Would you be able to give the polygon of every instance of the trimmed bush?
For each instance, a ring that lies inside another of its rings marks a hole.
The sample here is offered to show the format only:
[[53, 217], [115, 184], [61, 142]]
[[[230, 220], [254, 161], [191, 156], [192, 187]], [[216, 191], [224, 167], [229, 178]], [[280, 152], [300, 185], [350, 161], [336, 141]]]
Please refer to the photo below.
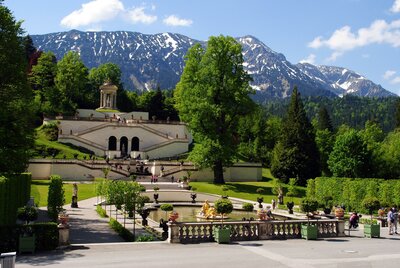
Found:
[[[38, 223], [30, 224], [29, 227], [35, 235], [36, 239], [36, 250], [53, 250], [58, 247], [59, 239], [59, 235], [58, 231], [57, 224], [52, 222], [46, 223]], [[0, 227], [0, 252], [7, 252], [18, 251], [18, 240], [19, 236], [27, 227], [27, 225], [12, 225], [8, 226], [4, 226]]]
[[390, 206], [395, 205], [400, 205], [400, 195], [394, 194], [400, 191], [400, 180], [387, 180], [372, 178], [346, 178], [324, 177], [319, 177], [313, 180], [309, 180], [307, 190], [307, 197], [313, 197], [320, 203], [326, 203], [325, 199], [327, 196], [331, 196], [333, 205], [340, 205], [345, 206], [347, 211], [358, 211], [367, 212], [362, 205], [362, 201], [367, 197], [374, 197], [378, 199], [382, 205]]
[[254, 209], [254, 205], [250, 203], [243, 203], [242, 205], [242, 209], [248, 212], [252, 212]]
[[11, 175], [7, 177], [1, 176], [0, 179], [0, 226], [9, 225], [14, 225], [16, 220], [17, 214], [17, 209], [20, 207], [25, 206], [30, 197], [31, 179], [31, 173], [23, 173], [16, 175]]
[[26, 206], [18, 208], [17, 213], [17, 218], [22, 221], [23, 221], [27, 224], [32, 221], [35, 221], [38, 217], [38, 211], [36, 207], [31, 207]]
[[58, 175], [52, 175], [50, 178], [50, 182], [48, 194], [48, 207], [47, 205], [48, 213], [49, 217], [54, 221], [57, 221], [58, 214], [63, 210], [63, 206], [65, 202], [65, 198], [64, 194], [63, 183], [61, 177]]
[[53, 250], [58, 247], [59, 241], [59, 233], [58, 228], [56, 223], [52, 222], [47, 222], [45, 223], [35, 223], [31, 225], [36, 238], [36, 249], [39, 250]]

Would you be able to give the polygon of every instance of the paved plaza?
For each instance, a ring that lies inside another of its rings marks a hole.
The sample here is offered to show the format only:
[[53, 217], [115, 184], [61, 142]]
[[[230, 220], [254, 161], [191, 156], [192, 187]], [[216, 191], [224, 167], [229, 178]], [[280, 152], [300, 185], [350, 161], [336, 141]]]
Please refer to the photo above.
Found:
[[[368, 239], [363, 237], [363, 230], [361, 225], [357, 230], [346, 231], [346, 237], [323, 239], [307, 241], [301, 239], [236, 242], [226, 245], [214, 243], [188, 244], [172, 244], [162, 242], [124, 243], [108, 225], [108, 219], [102, 219], [96, 214], [94, 204], [97, 198], [94, 198], [79, 202], [79, 208], [74, 209], [67, 207], [71, 220], [71, 246], [66, 249], [47, 252], [41, 252], [34, 255], [26, 254], [17, 257], [16, 267], [145, 267], [188, 267], [192, 268], [219, 267], [291, 267], [295, 268], [310, 267], [397, 267], [400, 263], [400, 235], [388, 235], [388, 228], [381, 228], [381, 238]], [[139, 228], [138, 234], [145, 232]]]
[[296, 268], [309, 267], [397, 267], [400, 262], [400, 236], [391, 236], [378, 239], [371, 239], [355, 237], [349, 237], [311, 241], [299, 240], [238, 242], [227, 245], [213, 243], [191, 244], [186, 245], [178, 244], [169, 244], [165, 242], [128, 243], [91, 244], [72, 245], [70, 249], [36, 254], [35, 256], [26, 255], [17, 257], [17, 267], [134, 267], [202, 267], [291, 267]]

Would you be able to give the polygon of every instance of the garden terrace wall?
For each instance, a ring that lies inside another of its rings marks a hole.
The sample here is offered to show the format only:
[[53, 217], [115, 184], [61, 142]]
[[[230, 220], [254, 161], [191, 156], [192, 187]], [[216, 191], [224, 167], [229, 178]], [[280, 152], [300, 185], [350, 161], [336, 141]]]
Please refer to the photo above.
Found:
[[[276, 221], [228, 222], [224, 222], [224, 226], [229, 226], [231, 230], [230, 241], [272, 240], [275, 239], [297, 239], [301, 238], [301, 224], [307, 224], [307, 220], [286, 220], [284, 221]], [[168, 241], [171, 243], [191, 243], [210, 242], [214, 241], [212, 231], [214, 226], [219, 226], [221, 223], [202, 222], [197, 223], [169, 223]], [[317, 225], [318, 229], [318, 238], [339, 237], [344, 236], [344, 221], [333, 219], [327, 220], [310, 220], [309, 223]]]

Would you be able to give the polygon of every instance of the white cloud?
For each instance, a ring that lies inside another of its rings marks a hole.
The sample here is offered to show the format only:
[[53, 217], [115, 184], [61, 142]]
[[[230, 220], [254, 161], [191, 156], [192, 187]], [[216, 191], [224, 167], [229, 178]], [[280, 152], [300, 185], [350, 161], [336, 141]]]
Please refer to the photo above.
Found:
[[396, 71], [392, 70], [388, 70], [383, 74], [383, 78], [386, 80], [390, 79], [392, 77], [396, 74]]
[[315, 54], [311, 54], [309, 55], [308, 56], [308, 57], [300, 61], [300, 63], [306, 63], [313, 64], [314, 66], [315, 62], [316, 56]]
[[86, 26], [94, 23], [98, 23], [104, 21], [111, 20], [124, 10], [124, 7], [121, 1], [117, 0], [94, 0], [87, 3], [82, 4], [81, 8], [72, 12], [61, 20], [61, 25], [69, 28], [73, 28], [81, 26]]
[[[127, 12], [127, 16], [130, 21], [135, 24], [137, 23], [150, 24], [156, 21], [158, 16], [146, 14], [145, 11], [145, 7], [143, 6], [141, 7], [137, 7], [132, 9]], [[151, 8], [153, 11], [155, 8], [154, 4]]]
[[400, 0], [395, 0], [395, 3], [394, 1], [392, 8], [391, 6], [391, 11], [395, 13], [400, 13]]
[[398, 76], [394, 78], [389, 82], [392, 84], [400, 84], [400, 76]]
[[383, 20], [376, 20], [367, 28], [361, 28], [356, 32], [352, 32], [350, 26], [345, 26], [337, 30], [327, 39], [320, 36], [317, 37], [308, 44], [309, 47], [316, 49], [325, 47], [334, 51], [328, 60], [336, 60], [336, 58], [342, 55], [346, 52], [354, 49], [372, 44], [388, 44], [394, 47], [400, 47], [400, 20], [396, 20], [389, 23]]
[[174, 15], [171, 15], [169, 16], [163, 20], [164, 24], [168, 25], [169, 26], [190, 26], [193, 22], [192, 20], [188, 19], [182, 19]]

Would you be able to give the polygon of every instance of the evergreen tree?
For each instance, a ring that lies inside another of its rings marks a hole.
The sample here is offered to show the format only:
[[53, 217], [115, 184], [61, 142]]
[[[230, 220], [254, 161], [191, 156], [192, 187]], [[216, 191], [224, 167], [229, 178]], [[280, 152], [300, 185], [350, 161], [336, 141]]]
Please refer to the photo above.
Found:
[[395, 126], [396, 128], [400, 128], [400, 99], [399, 97], [396, 103], [396, 119]]
[[33, 145], [33, 126], [32, 121], [33, 107], [32, 103], [33, 99], [32, 91], [27, 82], [27, 66], [28, 66], [23, 39], [23, 31], [21, 27], [21, 22], [16, 22], [8, 8], [0, 1], [0, 57], [1, 61], [0, 68], [0, 164], [0, 173], [5, 174], [25, 172], [29, 159], [29, 150]]
[[238, 144], [235, 135], [237, 131], [239, 118], [249, 113], [254, 105], [249, 96], [252, 91], [249, 85], [250, 77], [243, 68], [243, 58], [241, 46], [231, 37], [210, 37], [205, 51], [199, 44], [192, 47], [187, 54], [185, 67], [179, 83], [177, 84], [175, 96], [177, 110], [182, 120], [187, 123], [193, 134], [196, 144], [193, 150], [190, 154], [190, 158], [199, 165], [203, 167], [211, 167], [214, 172], [214, 183], [224, 183], [223, 167], [231, 164], [237, 155], [237, 148]]
[[318, 117], [316, 135], [316, 143], [319, 151], [320, 159], [321, 171], [324, 176], [330, 176], [331, 174], [327, 163], [330, 154], [333, 148], [334, 141], [333, 128], [331, 120], [329, 114], [327, 110], [324, 106], [321, 106], [318, 112]]
[[283, 124], [282, 133], [280, 140], [280, 148], [274, 151], [274, 161], [272, 162], [271, 171], [275, 176], [286, 182], [290, 178], [297, 178], [300, 185], [305, 185], [307, 179], [317, 177], [320, 173], [320, 167], [318, 150], [315, 141], [315, 135], [311, 124], [306, 115], [297, 87], [295, 87], [292, 94], [288, 112]]
[[326, 129], [330, 131], [331, 132], [333, 132], [333, 128], [331, 120], [328, 112], [326, 108], [322, 106], [321, 106], [318, 113], [318, 129], [320, 130], [324, 130]]

